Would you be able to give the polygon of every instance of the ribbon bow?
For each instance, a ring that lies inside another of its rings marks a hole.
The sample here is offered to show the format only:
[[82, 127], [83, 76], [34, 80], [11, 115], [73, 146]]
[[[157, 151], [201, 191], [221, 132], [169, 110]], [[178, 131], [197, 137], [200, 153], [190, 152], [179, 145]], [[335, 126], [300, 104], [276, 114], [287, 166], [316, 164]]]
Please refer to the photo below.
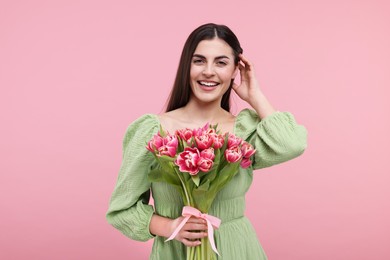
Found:
[[219, 253], [216, 248], [214, 240], [213, 231], [214, 231], [213, 227], [218, 228], [219, 228], [221, 221], [219, 218], [206, 214], [202, 213], [197, 209], [189, 206], [185, 206], [182, 211], [182, 216], [184, 216], [185, 217], [179, 225], [174, 231], [172, 234], [165, 242], [169, 241], [175, 238], [178, 233], [185, 224], [189, 219], [192, 215], [193, 216], [206, 220], [208, 229], [208, 235], [211, 246], [214, 252], [220, 257]]

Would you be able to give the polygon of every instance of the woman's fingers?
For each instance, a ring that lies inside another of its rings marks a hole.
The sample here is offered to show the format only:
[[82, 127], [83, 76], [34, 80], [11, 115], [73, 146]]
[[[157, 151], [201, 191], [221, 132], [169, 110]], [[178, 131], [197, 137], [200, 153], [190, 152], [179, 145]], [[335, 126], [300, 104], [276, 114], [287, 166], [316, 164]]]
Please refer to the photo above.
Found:
[[207, 223], [204, 219], [193, 217], [191, 217], [181, 229], [176, 237], [177, 240], [181, 242], [185, 245], [191, 247], [200, 245], [200, 239], [205, 237], [208, 235], [207, 232]]
[[207, 230], [207, 225], [205, 224], [193, 223], [189, 223], [184, 226], [184, 230]]
[[207, 233], [205, 232], [183, 232], [181, 242], [187, 246], [197, 246], [201, 244], [200, 241], [201, 238], [207, 237]]
[[203, 219], [202, 218], [190, 217], [188, 221], [186, 222], [189, 223], [205, 223], [207, 222]]
[[239, 69], [241, 71], [245, 70], [245, 66], [241, 63], [238, 63]]
[[192, 247], [199, 246], [201, 243], [201, 241], [197, 240], [196, 241], [192, 241], [185, 239], [184, 238], [181, 242], [186, 246], [188, 247]]
[[207, 232], [203, 231], [198, 232], [184, 231], [184, 230], [180, 232], [176, 238], [177, 239], [185, 245], [190, 247], [197, 246], [201, 244], [200, 239], [207, 237]]
[[188, 221], [188, 223], [206, 223], [206, 220], [205, 219], [192, 216], [191, 216]]
[[203, 238], [207, 236], [207, 232], [184, 232], [183, 234], [183, 238], [191, 240], [199, 239]]
[[244, 56], [241, 54], [240, 53], [239, 57], [242, 62], [246, 65], [250, 67], [252, 66], [251, 62]]
[[245, 66], [243, 66], [240, 62], [239, 65], [241, 65], [240, 70], [242, 70], [242, 68], [247, 71], [253, 71], [253, 66], [251, 62], [245, 57], [241, 54], [240, 53], [239, 57], [241, 61]]

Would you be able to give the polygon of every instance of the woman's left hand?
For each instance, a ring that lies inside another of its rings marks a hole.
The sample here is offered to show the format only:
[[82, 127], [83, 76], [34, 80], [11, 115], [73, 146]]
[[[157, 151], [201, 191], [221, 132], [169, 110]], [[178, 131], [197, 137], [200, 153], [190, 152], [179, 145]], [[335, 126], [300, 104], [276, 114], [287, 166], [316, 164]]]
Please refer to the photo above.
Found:
[[262, 119], [275, 112], [275, 110], [264, 95], [260, 89], [259, 84], [256, 78], [254, 69], [252, 65], [241, 53], [239, 57], [241, 61], [238, 66], [240, 71], [241, 81], [239, 85], [233, 83], [233, 88], [237, 95], [253, 107], [261, 119]]
[[255, 73], [253, 66], [248, 59], [247, 59], [241, 54], [240, 53], [239, 57], [242, 62], [238, 63], [240, 73], [241, 81], [239, 85], [235, 83], [233, 84], [233, 88], [237, 95], [243, 100], [247, 102], [251, 105], [252, 105], [254, 100], [261, 94], [262, 94], [260, 89], [259, 84], [256, 78]]

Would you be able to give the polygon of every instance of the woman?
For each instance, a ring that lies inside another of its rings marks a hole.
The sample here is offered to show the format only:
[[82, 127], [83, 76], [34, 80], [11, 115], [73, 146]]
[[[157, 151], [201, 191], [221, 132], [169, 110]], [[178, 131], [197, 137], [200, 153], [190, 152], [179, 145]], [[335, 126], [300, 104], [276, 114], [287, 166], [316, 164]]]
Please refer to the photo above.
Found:
[[[171, 133], [178, 129], [203, 127], [207, 122], [218, 125], [222, 132], [231, 132], [253, 145], [256, 150], [251, 168], [243, 169], [220, 191], [208, 213], [221, 219], [223, 224], [215, 231], [215, 240], [222, 259], [268, 259], [259, 243], [252, 225], [244, 215], [245, 205], [245, 194], [252, 182], [253, 170], [271, 166], [294, 158], [302, 154], [306, 146], [306, 128], [297, 124], [292, 114], [275, 110], [260, 90], [252, 65], [242, 54], [242, 49], [236, 36], [227, 26], [213, 24], [204, 24], [191, 33], [184, 46], [176, 78], [165, 113], [158, 115], [148, 114], [139, 118], [128, 127], [123, 143], [123, 160], [115, 189], [112, 195], [107, 215], [108, 222], [132, 239], [142, 241], [155, 238], [150, 259], [185, 259], [186, 246], [196, 246], [200, 244], [199, 239], [206, 236], [207, 227], [204, 220], [192, 217], [172, 241], [164, 242], [172, 233], [183, 219], [181, 215], [183, 203], [178, 192], [167, 183], [150, 183], [147, 178], [148, 171], [152, 166], [154, 158], [145, 148], [145, 144], [161, 127]], [[232, 88], [238, 96], [249, 104], [254, 109], [245, 109], [235, 116], [229, 112], [230, 107], [229, 102]], [[151, 190], [153, 195], [155, 208], [148, 204]], [[241, 84], [234, 84], [234, 78], [240, 72]]]

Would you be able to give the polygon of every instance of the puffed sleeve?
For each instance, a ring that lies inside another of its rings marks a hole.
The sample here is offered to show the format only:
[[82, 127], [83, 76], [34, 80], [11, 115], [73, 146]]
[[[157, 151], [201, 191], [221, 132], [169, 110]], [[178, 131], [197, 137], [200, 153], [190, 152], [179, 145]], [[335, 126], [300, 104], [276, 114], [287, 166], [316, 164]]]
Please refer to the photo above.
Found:
[[142, 241], [146, 241], [154, 237], [149, 230], [149, 224], [154, 211], [153, 207], [148, 204], [150, 196], [150, 183], [147, 178], [148, 172], [154, 159], [152, 154], [145, 148], [146, 144], [159, 129], [159, 122], [156, 115], [148, 114], [139, 118], [128, 126], [123, 142], [123, 157], [116, 184], [109, 203], [109, 207], [106, 216], [107, 221], [126, 236], [134, 240]]
[[254, 170], [267, 167], [287, 161], [297, 157], [303, 153], [307, 145], [307, 131], [305, 127], [297, 123], [293, 115], [288, 112], [280, 112], [278, 111], [262, 119], [260, 119], [256, 112], [250, 109], [243, 109], [237, 116], [236, 120], [235, 133], [246, 141], [252, 144], [256, 150], [252, 165]]

